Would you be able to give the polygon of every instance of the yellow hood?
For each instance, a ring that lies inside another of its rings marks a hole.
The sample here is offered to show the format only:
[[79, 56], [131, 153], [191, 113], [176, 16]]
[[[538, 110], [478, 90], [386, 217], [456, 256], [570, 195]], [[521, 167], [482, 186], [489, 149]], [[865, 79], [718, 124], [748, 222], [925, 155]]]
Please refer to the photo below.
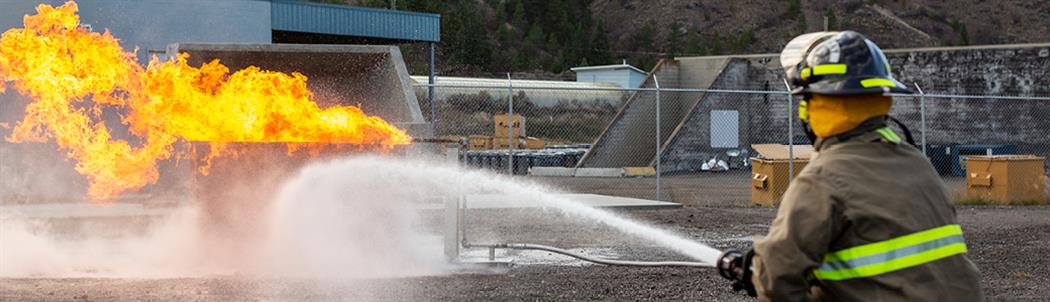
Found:
[[831, 137], [854, 129], [861, 123], [873, 117], [888, 114], [892, 101], [891, 97], [878, 94], [871, 94], [842, 96], [813, 94], [807, 105], [808, 120], [814, 133], [819, 137]]

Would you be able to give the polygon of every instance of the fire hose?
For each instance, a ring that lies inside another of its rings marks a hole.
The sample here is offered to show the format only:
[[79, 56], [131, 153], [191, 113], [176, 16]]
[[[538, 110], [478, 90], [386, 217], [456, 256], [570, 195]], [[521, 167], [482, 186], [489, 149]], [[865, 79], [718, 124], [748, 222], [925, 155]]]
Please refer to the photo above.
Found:
[[594, 263], [613, 266], [657, 267], [715, 267], [711, 264], [702, 262], [674, 261], [635, 261], [607, 259], [588, 256], [555, 247], [535, 244], [517, 243], [503, 243], [501, 244], [471, 244], [467, 247], [487, 248], [494, 249], [498, 248], [503, 249], [526, 250], [540, 250], [559, 254]]

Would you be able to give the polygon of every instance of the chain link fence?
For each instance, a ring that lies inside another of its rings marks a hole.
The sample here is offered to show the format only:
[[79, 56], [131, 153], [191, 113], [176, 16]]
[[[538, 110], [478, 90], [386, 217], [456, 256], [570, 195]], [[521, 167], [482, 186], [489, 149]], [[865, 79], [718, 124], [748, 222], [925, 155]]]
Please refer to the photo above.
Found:
[[[797, 119], [797, 99], [775, 85], [749, 86], [738, 89], [701, 89], [661, 88], [655, 76], [650, 87], [634, 89], [582, 85], [566, 86], [510, 80], [482, 85], [419, 84], [415, 86], [424, 112], [433, 106], [435, 136], [463, 140], [459, 158], [464, 165], [519, 175], [586, 178], [593, 177], [624, 178], [625, 187], [632, 188], [635, 197], [677, 201], [684, 199], [719, 199], [733, 203], [775, 205], [792, 178], [804, 168], [813, 150]], [[1026, 155], [1050, 157], [1050, 97], [1025, 91], [983, 96], [941, 93], [932, 91], [959, 91], [938, 87], [928, 91], [916, 86], [916, 95], [894, 95], [895, 102], [890, 114], [907, 126], [918, 148], [928, 157], [956, 200], [967, 200], [967, 158], [978, 155]], [[1047, 161], [1039, 161], [1039, 182], [1046, 184]], [[892, 126], [903, 138], [905, 130]], [[1043, 185], [1041, 200], [1049, 195]], [[431, 88], [435, 97], [432, 105], [429, 96]]]

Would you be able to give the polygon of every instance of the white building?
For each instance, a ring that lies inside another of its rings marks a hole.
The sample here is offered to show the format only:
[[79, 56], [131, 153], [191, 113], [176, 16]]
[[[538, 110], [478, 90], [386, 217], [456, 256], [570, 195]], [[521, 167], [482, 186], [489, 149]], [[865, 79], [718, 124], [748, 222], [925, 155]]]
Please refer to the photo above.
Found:
[[[615, 106], [621, 106], [626, 94], [622, 87], [614, 83], [600, 82], [595, 83], [583, 82], [532, 80], [512, 80], [493, 78], [441, 77], [435, 77], [435, 83], [438, 87], [435, 91], [435, 100], [443, 100], [457, 94], [475, 95], [484, 92], [496, 98], [505, 98], [511, 86], [515, 89], [515, 94], [524, 93], [534, 105], [541, 107], [548, 107], [555, 106], [564, 101], [573, 101], [592, 104], [606, 103]], [[416, 94], [425, 98], [426, 94], [426, 87], [417, 85], [427, 83], [429, 79], [425, 76], [410, 76], [416, 84]]]
[[625, 64], [595, 66], [579, 67], [571, 68], [576, 74], [576, 82], [603, 83], [614, 83], [624, 88], [633, 89], [639, 88], [646, 76], [646, 72], [633, 66]]

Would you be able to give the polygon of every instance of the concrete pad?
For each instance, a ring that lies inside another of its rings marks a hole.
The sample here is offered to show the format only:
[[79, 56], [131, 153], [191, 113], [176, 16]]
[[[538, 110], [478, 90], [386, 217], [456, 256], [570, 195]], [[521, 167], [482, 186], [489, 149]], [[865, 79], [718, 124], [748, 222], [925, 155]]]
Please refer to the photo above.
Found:
[[532, 167], [529, 171], [529, 175], [537, 176], [556, 177], [573, 177], [576, 172], [576, 168], [558, 167]]
[[623, 177], [623, 168], [577, 168], [574, 177]]

